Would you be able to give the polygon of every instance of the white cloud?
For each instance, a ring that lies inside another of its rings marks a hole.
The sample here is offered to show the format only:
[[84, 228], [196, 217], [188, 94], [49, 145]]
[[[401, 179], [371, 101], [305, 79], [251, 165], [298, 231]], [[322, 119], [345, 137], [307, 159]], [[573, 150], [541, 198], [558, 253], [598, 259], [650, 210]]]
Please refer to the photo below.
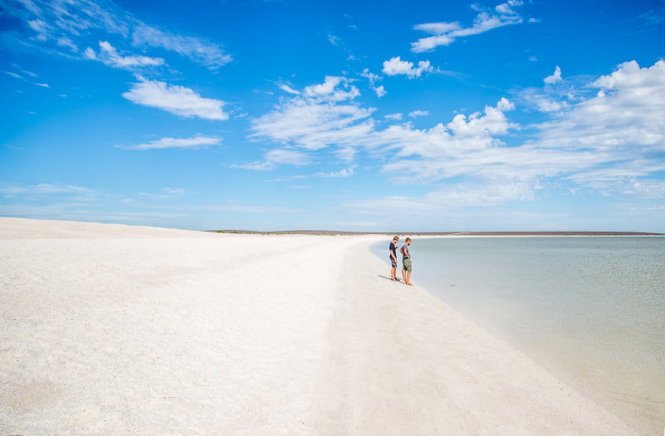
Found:
[[557, 65], [553, 74], [549, 76], [548, 76], [543, 80], [545, 84], [554, 84], [562, 81], [562, 73], [560, 67]]
[[[182, 196], [188, 193], [188, 191], [184, 189], [180, 188], [172, 188], [168, 187], [164, 188], [157, 192], [142, 192], [138, 193], [139, 197], [152, 199], [157, 200], [165, 200], [177, 198]], [[133, 202], [130, 198], [128, 202]]]
[[566, 107], [567, 103], [565, 102], [550, 100], [546, 98], [542, 98], [535, 101], [537, 105], [539, 111], [544, 112], [556, 112], [560, 111]]
[[28, 185], [8, 185], [6, 184], [0, 185], [0, 195], [7, 197], [30, 196], [57, 195], [73, 195], [81, 197], [92, 197], [96, 192], [92, 189], [74, 185], [65, 185], [45, 183], [38, 183], [40, 184]]
[[72, 52], [78, 52], [79, 50], [75, 43], [69, 38], [67, 37], [59, 37], [56, 42], [60, 46], [69, 48]]
[[164, 59], [160, 58], [155, 58], [144, 56], [123, 56], [119, 54], [116, 48], [106, 41], [100, 41], [99, 44], [100, 49], [99, 53], [95, 53], [95, 51], [89, 47], [84, 50], [84, 57], [94, 60], [98, 60], [108, 65], [113, 67], [130, 69], [134, 67], [156, 66], [160, 66], [164, 64]]
[[338, 46], [340, 41], [340, 38], [330, 33], [328, 33], [327, 36], [327, 38], [331, 45]]
[[174, 52], [214, 69], [227, 64], [232, 61], [232, 56], [228, 54], [218, 45], [196, 37], [176, 35], [168, 32], [163, 31], [151, 26], [140, 24], [134, 31], [132, 35], [132, 42], [136, 45], [144, 45], [161, 48]]
[[[279, 143], [310, 152], [334, 146], [339, 156], [345, 159], [352, 159], [358, 148], [403, 157], [418, 154], [426, 158], [440, 154], [440, 150], [454, 152], [455, 148], [475, 150], [502, 144], [494, 136], [504, 134], [513, 126], [507, 120], [503, 112], [513, 109], [513, 104], [503, 98], [495, 107], [487, 107], [483, 114], [458, 115], [446, 126], [438, 125], [429, 132], [415, 130], [409, 125], [391, 126], [384, 130], [377, 130], [375, 122], [370, 117], [374, 110], [362, 108], [354, 104], [335, 102], [322, 102], [317, 99], [320, 94], [329, 95], [334, 94], [335, 86], [343, 82], [326, 80], [322, 88], [308, 87], [310, 98], [298, 96], [280, 104], [271, 112], [252, 121], [253, 138], [263, 137]], [[404, 115], [390, 114], [385, 118], [392, 119], [401, 119]]]
[[286, 177], [284, 177], [268, 180], [270, 182], [291, 182], [297, 180], [312, 178], [344, 178], [349, 177], [355, 174], [356, 165], [352, 165], [352, 166], [335, 171], [329, 172], [319, 172], [312, 174], [303, 174]]
[[290, 94], [295, 95], [299, 95], [301, 94], [300, 91], [296, 90], [290, 86], [285, 84], [281, 84], [278, 88]]
[[164, 82], [141, 79], [141, 81], [134, 84], [130, 90], [122, 94], [123, 97], [137, 104], [158, 108], [174, 114], [185, 117], [196, 117], [214, 120], [224, 120], [228, 119], [228, 115], [222, 109], [224, 101], [202, 97], [192, 89], [176, 85], [170, 85]]
[[394, 153], [396, 159], [384, 166], [384, 171], [397, 174], [408, 174], [412, 178], [430, 180], [468, 175], [497, 177], [512, 172], [511, 163], [514, 159], [515, 150], [503, 147], [503, 142], [497, 137], [507, 134], [510, 129], [516, 126], [508, 121], [505, 112], [512, 110], [514, 105], [506, 99], [502, 99], [493, 107], [489, 106], [481, 113], [474, 113], [470, 115], [458, 114], [445, 125], [441, 123], [429, 129], [419, 130], [407, 124], [395, 125], [376, 133], [377, 140]]
[[271, 112], [252, 121], [253, 138], [262, 137], [269, 138], [282, 144], [286, 144], [307, 150], [318, 150], [327, 146], [331, 143], [352, 147], [356, 138], [372, 131], [373, 123], [366, 121], [374, 109], [363, 109], [352, 103], [341, 100], [352, 100], [360, 94], [357, 89], [349, 84], [347, 79], [333, 76], [327, 76], [324, 83], [305, 87], [302, 94], [281, 103]]
[[52, 31], [50, 26], [44, 21], [40, 19], [36, 19], [34, 20], [29, 20], [27, 23], [29, 27], [37, 33], [37, 39], [41, 41], [45, 41], [49, 39]]
[[392, 113], [384, 116], [385, 119], [392, 120], [402, 120], [403, 118], [403, 114], [401, 113]]
[[382, 85], [377, 86], [377, 82], [381, 81], [383, 78], [382, 76], [375, 74], [369, 71], [366, 67], [361, 74], [361, 76], [367, 78], [369, 82], [371, 88], [376, 94], [380, 98], [388, 94], [384, 86]]
[[461, 25], [457, 22], [452, 22], [448, 23], [444, 22], [435, 22], [431, 23], [425, 23], [414, 26], [414, 29], [423, 31], [431, 34], [440, 35], [455, 31], [461, 29]]
[[386, 94], [387, 96], [387, 91], [386, 91], [384, 86], [382, 85], [378, 86], [373, 88], [373, 89], [378, 97], [380, 98], [385, 96]]
[[319, 172], [313, 175], [315, 177], [328, 178], [344, 178], [352, 176], [355, 172], [355, 165], [350, 167], [341, 169], [342, 170], [331, 172]]
[[616, 167], [638, 160], [639, 156], [654, 155], [665, 151], [665, 61], [659, 61], [650, 67], [641, 68], [635, 60], [621, 64], [612, 74], [601, 77], [590, 85], [600, 90], [595, 96], [582, 101], [561, 114], [558, 119], [545, 123], [541, 127], [541, 133], [537, 141], [540, 146], [562, 150], [589, 150], [601, 155], [606, 153]]
[[398, 56], [383, 62], [383, 73], [390, 76], [399, 75], [405, 75], [410, 78], [420, 77], [424, 73], [430, 73], [434, 70], [429, 61], [419, 61], [416, 67], [412, 62], [402, 61], [400, 57]]
[[359, 96], [360, 94], [359, 90], [354, 86], [350, 84], [348, 78], [337, 76], [326, 76], [323, 83], [305, 87], [302, 94], [312, 99], [323, 101], [328, 101], [333, 102], [353, 99]]
[[372, 85], [376, 82], [380, 81], [382, 80], [382, 76], [376, 74], [371, 72], [368, 68], [365, 68], [361, 74], [361, 76], [367, 78]]
[[569, 106], [568, 100], [573, 101], [573, 98], [567, 92], [562, 94], [554, 87], [548, 86], [544, 89], [536, 88], [528, 88], [520, 91], [518, 94], [520, 100], [524, 105], [532, 107], [541, 112], [558, 112], [563, 110]]
[[248, 164], [234, 165], [230, 167], [260, 171], [271, 170], [280, 165], [287, 165], [300, 166], [309, 164], [311, 161], [309, 156], [305, 153], [291, 149], [280, 148], [272, 150], [266, 153], [263, 161], [256, 161]]
[[479, 11], [471, 27], [463, 27], [457, 22], [440, 22], [426, 23], [415, 25], [414, 29], [426, 32], [434, 36], [421, 38], [411, 44], [411, 51], [418, 53], [434, 50], [437, 46], [446, 46], [451, 44], [458, 38], [474, 35], [486, 32], [490, 30], [508, 25], [521, 23], [524, 21], [520, 14], [514, 9], [524, 3], [518, 0], [508, 0], [507, 2], [497, 5], [493, 11], [489, 10], [484, 10], [476, 6], [473, 8]]
[[[88, 0], [76, 0], [41, 2], [36, 3], [26, 0], [8, 3], [5, 13], [24, 22], [31, 31], [28, 35], [20, 35], [19, 38], [35, 38], [45, 49], [70, 57], [72, 52], [78, 53], [77, 43], [85, 44], [90, 35], [96, 34], [109, 39], [113, 36], [114, 41], [124, 41], [135, 46], [145, 46], [164, 49], [186, 57], [211, 69], [215, 69], [232, 61], [232, 57], [218, 44], [201, 38], [176, 34], [151, 26], [112, 2], [96, 2]], [[63, 48], [69, 49], [65, 52], [57, 50]]]
[[266, 160], [278, 164], [286, 164], [299, 166], [309, 163], [309, 157], [304, 153], [295, 150], [285, 149], [275, 149], [277, 150], [272, 150], [266, 154]]
[[21, 80], [25, 80], [20, 74], [13, 72], [9, 71], [5, 71], [5, 74], [9, 75], [11, 77]]
[[217, 145], [221, 142], [221, 138], [201, 136], [197, 136], [189, 138], [176, 138], [166, 137], [153, 141], [147, 143], [130, 146], [119, 146], [119, 148], [138, 150], [163, 149], [174, 148], [198, 148], [204, 146], [212, 146]]
[[425, 116], [429, 115], [429, 112], [424, 110], [414, 110], [408, 114], [409, 117], [414, 118], [418, 117]]
[[13, 67], [18, 68], [21, 72], [27, 76], [31, 76], [28, 78], [21, 74], [16, 72], [10, 71], [4, 71], [5, 74], [16, 79], [33, 84], [33, 85], [46, 88], [50, 88], [50, 85], [48, 83], [38, 82], [34, 82], [29, 78], [34, 78], [38, 76], [31, 71], [20, 69], [16, 64], [12, 64]]
[[573, 89], [565, 91], [572, 96], [563, 101], [555, 99], [554, 86], [546, 86], [540, 95], [551, 99], [550, 121], [527, 127], [535, 131], [528, 142], [510, 137], [522, 128], [508, 119], [508, 113], [516, 108], [512, 102], [504, 98], [480, 112], [455, 115], [452, 119], [429, 128], [417, 129], [409, 122], [381, 128], [372, 117], [373, 111], [348, 102], [322, 102], [303, 96], [296, 96], [284, 101], [269, 113], [253, 121], [254, 137], [267, 139], [311, 155], [328, 148], [351, 161], [356, 153], [366, 153], [395, 181], [405, 183], [456, 181], [414, 201], [396, 198], [384, 199], [389, 204], [404, 204], [425, 210], [444, 209], [446, 203], [467, 207], [533, 199], [543, 190], [564, 186], [570, 191], [586, 189], [611, 195], [627, 195], [648, 198], [662, 198], [665, 194], [665, 183], [653, 178], [654, 174], [665, 170], [661, 157], [665, 151], [665, 60], [643, 69], [635, 61], [622, 64], [614, 72], [582, 87], [596, 87], [597, 95], [587, 97]]
[[387, 210], [399, 210], [410, 216], [430, 216], [434, 213], [444, 213], [448, 211], [461, 208], [494, 206], [508, 202], [519, 201], [526, 201], [534, 199], [536, 189], [529, 183], [507, 180], [496, 180], [489, 183], [472, 183], [468, 182], [452, 184], [418, 197], [390, 196], [374, 199], [368, 199], [349, 202], [343, 205], [344, 208], [366, 214], [382, 213]]
[[283, 144], [289, 144], [307, 150], [316, 150], [324, 148], [331, 144], [353, 147], [357, 138], [372, 132], [374, 123], [366, 119], [373, 113], [373, 109], [364, 109], [352, 104], [336, 104], [318, 103], [296, 98], [280, 105], [273, 111], [252, 121], [253, 137], [266, 137]]

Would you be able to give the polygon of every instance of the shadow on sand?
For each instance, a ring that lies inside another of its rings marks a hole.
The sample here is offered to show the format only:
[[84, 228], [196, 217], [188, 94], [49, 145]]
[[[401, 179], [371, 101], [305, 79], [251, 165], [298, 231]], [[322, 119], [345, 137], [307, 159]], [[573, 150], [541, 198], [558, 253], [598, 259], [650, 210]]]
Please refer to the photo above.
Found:
[[[384, 275], [378, 274], [377, 276], [381, 278], [385, 279], [389, 281], [393, 281], [390, 278], [390, 277]], [[402, 279], [398, 279], [400, 280], [394, 283], [402, 283]]]

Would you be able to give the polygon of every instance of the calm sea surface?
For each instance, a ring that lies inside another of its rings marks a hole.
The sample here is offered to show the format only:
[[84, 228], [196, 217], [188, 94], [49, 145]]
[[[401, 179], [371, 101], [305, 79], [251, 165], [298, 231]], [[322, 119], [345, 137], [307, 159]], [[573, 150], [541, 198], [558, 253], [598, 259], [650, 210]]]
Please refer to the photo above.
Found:
[[[629, 421], [654, 434], [662, 434], [665, 426], [665, 237], [519, 237], [479, 238], [463, 237], [439, 239], [414, 239], [411, 249], [414, 266], [412, 280], [429, 290], [490, 332], [510, 343], [562, 379]], [[372, 248], [378, 255], [387, 259], [388, 240]]]

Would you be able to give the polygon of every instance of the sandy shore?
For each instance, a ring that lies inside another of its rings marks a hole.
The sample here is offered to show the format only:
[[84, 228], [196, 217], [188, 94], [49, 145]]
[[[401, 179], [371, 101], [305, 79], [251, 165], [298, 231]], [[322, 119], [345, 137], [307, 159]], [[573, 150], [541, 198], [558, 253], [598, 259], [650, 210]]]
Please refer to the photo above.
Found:
[[254, 434], [393, 435], [474, 434], [636, 434], [614, 416], [575, 392], [510, 347], [475, 326], [439, 300], [417, 287], [411, 288], [386, 280], [387, 264], [370, 253], [368, 246], [382, 236], [273, 236], [216, 234], [125, 226], [0, 218], [0, 434]]

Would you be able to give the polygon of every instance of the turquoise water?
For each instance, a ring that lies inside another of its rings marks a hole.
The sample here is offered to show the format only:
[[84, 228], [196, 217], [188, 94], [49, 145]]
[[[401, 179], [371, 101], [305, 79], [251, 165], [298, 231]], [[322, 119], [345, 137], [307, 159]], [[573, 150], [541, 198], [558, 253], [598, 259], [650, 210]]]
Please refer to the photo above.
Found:
[[[414, 239], [411, 249], [414, 267], [412, 279], [451, 305], [488, 331], [512, 344], [538, 363], [598, 402], [649, 433], [662, 434], [665, 423], [665, 237], [520, 237], [480, 238], [464, 238]], [[387, 241], [372, 248], [382, 259], [387, 257]]]

